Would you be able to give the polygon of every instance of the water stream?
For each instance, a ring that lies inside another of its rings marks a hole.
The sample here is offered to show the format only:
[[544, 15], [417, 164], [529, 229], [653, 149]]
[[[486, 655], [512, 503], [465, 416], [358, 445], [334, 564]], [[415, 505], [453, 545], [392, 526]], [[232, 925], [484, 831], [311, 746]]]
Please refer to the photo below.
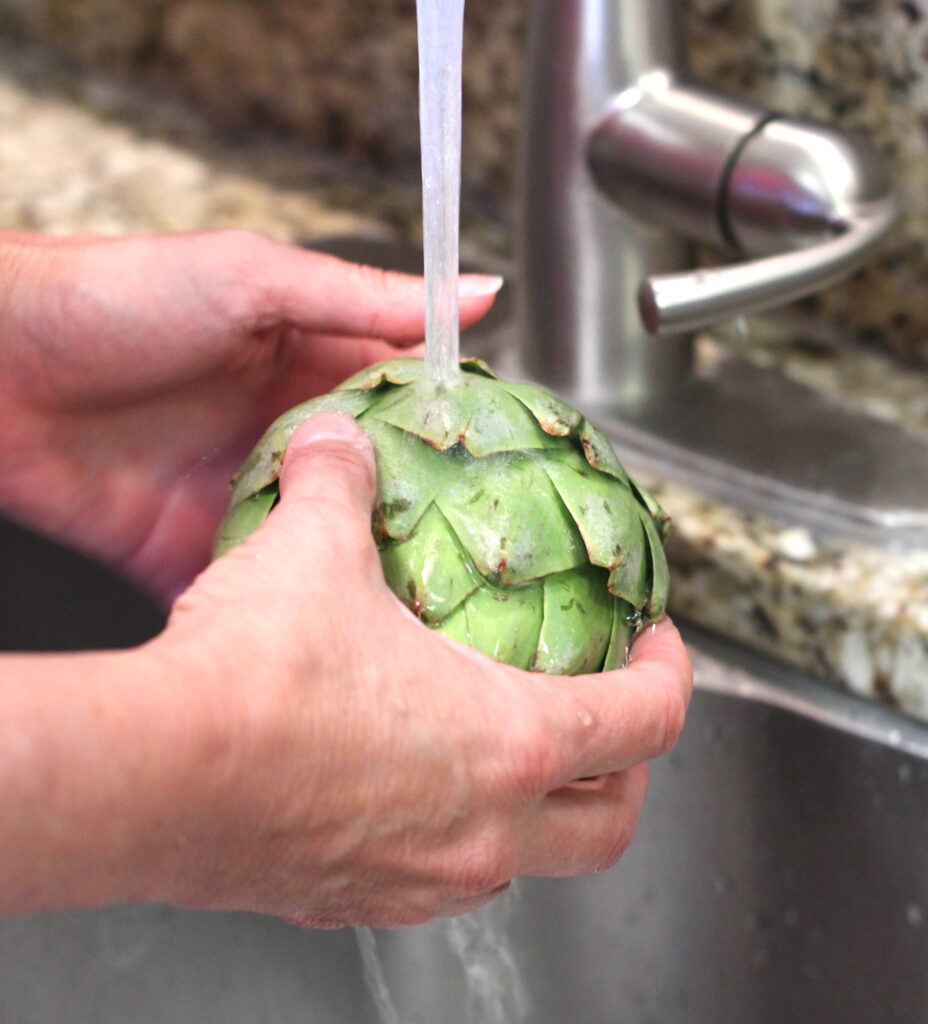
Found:
[[[426, 370], [428, 378], [438, 384], [455, 379], [459, 372], [459, 226], [461, 170], [461, 109], [464, 0], [417, 0], [423, 204], [424, 266], [426, 289]], [[468, 915], [427, 926], [441, 931], [465, 981], [468, 1024], [522, 1024], [529, 1011], [526, 992], [505, 928], [516, 895], [513, 888], [494, 903]], [[364, 975], [381, 1024], [403, 1024], [391, 995], [377, 949], [375, 933], [371, 929], [357, 928], [356, 933], [362, 959]]]
[[417, 0], [419, 55], [420, 119], [423, 191], [424, 264], [426, 288], [426, 371], [429, 379], [436, 382], [452, 380], [459, 372], [459, 303], [458, 299], [460, 186], [461, 178], [461, 109], [464, 0]]
[[[442, 939], [459, 971], [460, 984], [453, 987], [462, 994], [459, 1017], [456, 1009], [454, 1020], [465, 1020], [467, 1024], [524, 1024], [529, 1018], [530, 1004], [527, 992], [508, 932], [508, 922], [519, 895], [515, 884], [508, 892], [487, 906], [461, 917], [433, 922], [418, 929], [414, 941], [425, 943], [431, 950]], [[377, 933], [368, 928], [356, 928], [356, 935], [362, 959], [363, 973], [380, 1024], [412, 1024], [397, 1008], [377, 946]], [[419, 993], [397, 992], [400, 1006], [417, 1005]], [[420, 1014], [413, 1014], [416, 1021], [423, 1020]]]
[[449, 947], [463, 970], [467, 986], [467, 1024], [521, 1024], [528, 1019], [530, 1006], [527, 993], [507, 930], [507, 922], [518, 894], [515, 886], [491, 904], [462, 917], [447, 920], [440, 923]]
[[370, 927], [355, 927], [355, 933], [361, 957], [363, 976], [377, 1012], [381, 1024], [402, 1024], [391, 995], [385, 976], [382, 964], [377, 950], [375, 932]]

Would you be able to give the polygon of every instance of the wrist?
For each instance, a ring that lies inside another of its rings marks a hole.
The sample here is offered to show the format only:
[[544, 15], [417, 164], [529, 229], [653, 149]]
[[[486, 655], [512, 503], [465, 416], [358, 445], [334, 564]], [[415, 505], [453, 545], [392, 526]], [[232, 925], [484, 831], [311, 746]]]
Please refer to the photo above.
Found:
[[185, 844], [207, 804], [206, 795], [224, 769], [227, 748], [222, 704], [154, 644], [133, 651], [67, 655], [4, 655], [0, 706], [0, 733], [17, 739], [0, 754], [0, 790], [5, 794], [0, 819], [0, 912], [15, 913], [54, 907], [92, 906], [124, 901], [147, 902], [171, 899]]
[[[174, 643], [170, 635], [164, 634], [133, 653], [136, 712], [131, 716], [140, 724], [138, 774], [125, 788], [124, 801], [129, 804], [127, 840], [122, 850], [123, 890], [120, 899], [133, 902], [162, 902], [180, 905], [197, 905], [197, 896], [210, 881], [210, 835], [214, 833], [229, 802], [242, 756], [236, 742], [243, 732], [240, 711], [217, 660], [211, 655], [208, 643]], [[144, 793], [144, 807], [133, 806]]]

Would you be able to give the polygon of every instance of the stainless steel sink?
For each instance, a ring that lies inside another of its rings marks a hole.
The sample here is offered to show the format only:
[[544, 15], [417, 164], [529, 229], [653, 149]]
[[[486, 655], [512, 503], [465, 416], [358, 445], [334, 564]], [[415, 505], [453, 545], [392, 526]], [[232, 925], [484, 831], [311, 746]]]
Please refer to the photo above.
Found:
[[[913, 1022], [928, 1021], [928, 728], [690, 633], [700, 685], [681, 745], [653, 767], [652, 786], [636, 840], [619, 865], [604, 875], [565, 881], [522, 880], [509, 906], [506, 936], [531, 1008], [521, 1019], [536, 1024], [791, 1024]], [[275, 921], [249, 915], [185, 913], [162, 907], [120, 907], [97, 912], [51, 914], [0, 923], [0, 1022], [21, 1024], [379, 1024], [352, 933], [304, 933]], [[468, 1014], [468, 991], [459, 961], [450, 952], [440, 925], [377, 935], [383, 968], [402, 1024], [497, 1024]]]

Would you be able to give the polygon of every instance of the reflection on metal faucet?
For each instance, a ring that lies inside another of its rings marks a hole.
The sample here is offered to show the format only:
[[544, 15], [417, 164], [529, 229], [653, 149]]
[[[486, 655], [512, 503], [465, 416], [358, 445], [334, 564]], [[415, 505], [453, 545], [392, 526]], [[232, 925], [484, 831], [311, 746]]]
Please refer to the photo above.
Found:
[[[692, 352], [689, 337], [654, 342], [650, 335], [676, 335], [818, 291], [856, 269], [882, 240], [896, 219], [895, 201], [879, 160], [867, 145], [825, 126], [786, 119], [739, 100], [720, 96], [681, 81], [682, 64], [678, 6], [666, 0], [534, 0], [530, 52], [523, 225], [527, 369], [538, 379], [569, 393], [576, 401], [600, 404], [651, 396], [677, 387], [686, 378]], [[740, 263], [696, 274], [689, 241], [726, 248]]]

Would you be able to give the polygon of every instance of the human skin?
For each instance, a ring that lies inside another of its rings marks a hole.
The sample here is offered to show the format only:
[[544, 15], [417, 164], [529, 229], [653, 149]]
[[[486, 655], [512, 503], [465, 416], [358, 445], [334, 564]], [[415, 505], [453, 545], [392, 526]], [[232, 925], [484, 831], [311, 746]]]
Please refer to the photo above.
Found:
[[[311, 418], [294, 436], [283, 463], [281, 503], [248, 542], [203, 569], [232, 471], [270, 418], [371, 362], [422, 339], [422, 281], [360, 269], [239, 232], [121, 240], [7, 238], [0, 248], [3, 281], [0, 362], [0, 509], [112, 564], [173, 604], [165, 631], [145, 645], [126, 651], [0, 657], [0, 913], [134, 901], [265, 912], [308, 927], [409, 924], [477, 907], [519, 874], [563, 875], [603, 869], [613, 863], [630, 840], [645, 791], [648, 759], [670, 749], [682, 727], [691, 684], [690, 666], [676, 629], [664, 621], [637, 640], [629, 668], [570, 679], [520, 672], [433, 634], [407, 612], [385, 585], [369, 523], [377, 483], [369, 441], [352, 419], [331, 414]], [[486, 280], [470, 285], [485, 294], [462, 301], [462, 322], [475, 320], [493, 301]]]

